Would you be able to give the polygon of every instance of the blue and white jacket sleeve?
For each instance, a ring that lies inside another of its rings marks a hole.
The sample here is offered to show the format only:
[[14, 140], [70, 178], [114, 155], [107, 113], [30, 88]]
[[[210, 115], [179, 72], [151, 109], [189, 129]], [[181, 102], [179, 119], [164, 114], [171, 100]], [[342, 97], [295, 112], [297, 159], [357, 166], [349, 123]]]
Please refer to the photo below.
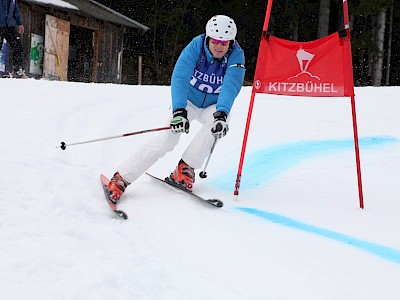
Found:
[[172, 107], [172, 112], [179, 108], [186, 108], [187, 104], [187, 92], [190, 87], [189, 83], [191, 79], [198, 59], [200, 55], [202, 40], [200, 36], [198, 36], [191, 41], [183, 50], [178, 59], [176, 63], [172, 74], [171, 85]]

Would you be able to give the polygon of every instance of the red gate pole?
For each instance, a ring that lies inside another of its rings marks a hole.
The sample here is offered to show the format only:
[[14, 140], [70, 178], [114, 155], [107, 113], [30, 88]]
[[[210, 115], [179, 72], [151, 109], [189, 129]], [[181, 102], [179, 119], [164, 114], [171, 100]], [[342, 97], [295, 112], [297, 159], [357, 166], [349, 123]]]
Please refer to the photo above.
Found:
[[348, 8], [348, 4], [347, 0], [343, 0], [343, 7], [344, 19], [344, 23], [345, 29], [348, 35], [349, 37], [350, 35], [350, 30], [349, 21]]
[[351, 98], [351, 103], [353, 119], [353, 130], [354, 136], [355, 154], [356, 158], [357, 176], [358, 183], [359, 201], [360, 208], [362, 209], [364, 208], [363, 195], [362, 181], [361, 174], [361, 167], [359, 149], [359, 144], [358, 139], [356, 115], [355, 101], [355, 97], [354, 94]]
[[[244, 135], [241, 153], [238, 169], [236, 181], [235, 185], [234, 196], [235, 200], [238, 200], [239, 191], [242, 172], [243, 165], [247, 142], [251, 119], [253, 107], [254, 105], [255, 93], [254, 88], [253, 86], [249, 107]], [[264, 38], [268, 30], [269, 21], [272, 7], [273, 0], [268, 0], [268, 4], [267, 7], [266, 12], [261, 39]], [[257, 64], [256, 67], [257, 69]]]
[[[358, 131], [357, 127], [356, 110], [354, 90], [352, 62], [351, 55], [351, 47], [350, 45], [347, 47], [345, 47], [347, 54], [346, 52], [348, 62], [349, 70], [346, 71], [351, 73], [352, 87], [351, 103], [353, 124], [354, 143], [356, 160], [357, 176], [358, 185], [359, 201], [360, 208], [362, 209], [364, 208], [363, 193], [361, 172], [361, 168], [359, 148]], [[349, 23], [348, 4], [347, 0], [343, 0], [343, 5], [344, 27], [345, 31], [346, 29], [347, 37], [345, 38], [349, 39], [347, 42], [350, 43], [350, 27]]]
[[234, 199], [238, 201], [238, 196], [239, 192], [242, 170], [244, 159], [246, 148], [251, 119], [254, 102], [255, 97], [255, 93], [253, 89], [251, 96], [246, 124], [243, 141], [240, 159], [238, 169], [234, 193]]

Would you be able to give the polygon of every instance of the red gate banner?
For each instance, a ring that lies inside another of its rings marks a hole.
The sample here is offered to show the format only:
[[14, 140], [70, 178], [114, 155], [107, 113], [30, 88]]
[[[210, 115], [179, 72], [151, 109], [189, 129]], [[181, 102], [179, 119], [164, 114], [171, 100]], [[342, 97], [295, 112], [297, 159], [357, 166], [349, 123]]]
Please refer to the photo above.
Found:
[[300, 42], [290, 41], [278, 38], [271, 35], [263, 36], [260, 45], [253, 87], [254, 93], [263, 93], [296, 96], [319, 97], [335, 97], [354, 96], [353, 79], [350, 51], [350, 39], [339, 37], [339, 32], [334, 33], [321, 39], [308, 42]]

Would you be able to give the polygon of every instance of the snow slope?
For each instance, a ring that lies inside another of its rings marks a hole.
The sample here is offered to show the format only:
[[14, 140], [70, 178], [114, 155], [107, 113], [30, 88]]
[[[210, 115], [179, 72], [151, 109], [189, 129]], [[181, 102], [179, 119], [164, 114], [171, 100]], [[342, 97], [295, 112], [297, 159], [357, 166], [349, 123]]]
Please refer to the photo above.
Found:
[[[100, 172], [111, 177], [121, 161], [136, 147], [157, 132], [71, 147], [63, 151], [58, 147], [62, 141], [70, 143], [165, 126], [170, 102], [169, 87], [71, 83], [28, 80], [2, 79], [0, 83], [1, 94], [0, 161], [2, 176], [0, 183], [0, 288], [1, 299], [266, 299], [400, 299], [400, 206], [397, 175], [400, 168], [399, 88], [356, 88], [356, 98], [365, 209], [359, 209], [350, 101], [346, 99], [315, 99], [262, 95], [256, 97], [238, 202], [232, 198], [251, 89], [243, 88], [233, 108], [229, 134], [217, 144], [207, 169], [208, 179], [196, 179], [194, 191], [206, 197], [220, 197], [226, 204], [221, 210], [206, 206], [170, 189], [145, 175], [131, 185], [120, 204], [130, 217], [126, 221], [116, 218], [105, 202], [99, 179]], [[148, 171], [160, 177], [170, 175], [192, 135], [184, 135], [174, 152], [168, 154]], [[198, 129], [198, 123], [191, 126], [192, 133]]]

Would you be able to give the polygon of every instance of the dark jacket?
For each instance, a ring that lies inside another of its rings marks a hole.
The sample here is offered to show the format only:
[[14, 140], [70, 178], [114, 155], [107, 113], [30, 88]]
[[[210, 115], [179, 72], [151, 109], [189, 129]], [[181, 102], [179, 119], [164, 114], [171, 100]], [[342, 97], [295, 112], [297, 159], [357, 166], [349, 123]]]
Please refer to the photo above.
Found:
[[20, 12], [17, 4], [17, 0], [0, 0], [0, 28], [11, 27], [15, 27], [23, 24], [22, 23]]

